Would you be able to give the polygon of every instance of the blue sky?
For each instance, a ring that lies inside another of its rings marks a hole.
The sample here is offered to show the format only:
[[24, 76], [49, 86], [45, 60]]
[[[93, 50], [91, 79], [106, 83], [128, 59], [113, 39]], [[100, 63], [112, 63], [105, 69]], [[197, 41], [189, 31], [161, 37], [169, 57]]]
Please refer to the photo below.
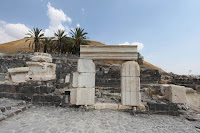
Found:
[[65, 29], [67, 33], [70, 28], [74, 28], [78, 25], [90, 34], [88, 34], [89, 39], [102, 42], [103, 43], [111, 45], [124, 44], [136, 44], [140, 45], [141, 49], [140, 51], [146, 60], [162, 68], [168, 72], [173, 72], [179, 74], [196, 74], [200, 75], [200, 9], [200, 0], [83, 0], [16, 0], [18, 1], [9, 0], [5, 1], [1, 1], [0, 8], [0, 43], [2, 43], [23, 38], [28, 29], [32, 29], [34, 27], [39, 27], [45, 32], [47, 36], [51, 36], [56, 29], [59, 28]]

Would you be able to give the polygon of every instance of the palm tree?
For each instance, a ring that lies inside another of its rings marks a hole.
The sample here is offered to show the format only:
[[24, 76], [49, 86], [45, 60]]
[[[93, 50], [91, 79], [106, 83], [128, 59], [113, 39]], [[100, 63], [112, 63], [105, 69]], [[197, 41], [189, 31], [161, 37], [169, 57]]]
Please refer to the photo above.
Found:
[[71, 30], [70, 35], [71, 33], [73, 40], [74, 38], [75, 44], [75, 48], [74, 46], [75, 52], [75, 54], [80, 54], [80, 45], [88, 45], [89, 41], [87, 40], [85, 39], [87, 39], [86, 35], [89, 33], [83, 31], [85, 30], [80, 28], [81, 27], [76, 27], [76, 29], [75, 30]]
[[74, 44], [74, 39], [70, 38], [71, 37], [66, 37], [64, 43], [64, 53], [68, 53], [69, 54], [73, 53], [74, 46], [75, 42]]
[[43, 47], [43, 51], [44, 53], [48, 52], [52, 53], [54, 48], [53, 39], [52, 41], [53, 37], [45, 37], [43, 41], [42, 40]]
[[40, 40], [43, 38], [44, 34], [43, 32], [42, 34], [42, 29], [34, 28], [32, 29], [34, 30], [29, 30], [29, 33], [25, 34], [30, 36], [28, 37], [24, 37], [29, 39], [26, 39], [26, 41], [30, 40], [32, 37], [34, 41], [33, 42], [29, 44], [29, 48], [32, 43], [32, 49], [34, 44], [35, 46], [34, 52], [38, 52], [40, 48]]
[[65, 30], [58, 29], [58, 31], [54, 33], [55, 38], [56, 37], [58, 45], [58, 53], [61, 53], [59, 52], [63, 53], [64, 46], [63, 42], [65, 39], [67, 34], [65, 34]]

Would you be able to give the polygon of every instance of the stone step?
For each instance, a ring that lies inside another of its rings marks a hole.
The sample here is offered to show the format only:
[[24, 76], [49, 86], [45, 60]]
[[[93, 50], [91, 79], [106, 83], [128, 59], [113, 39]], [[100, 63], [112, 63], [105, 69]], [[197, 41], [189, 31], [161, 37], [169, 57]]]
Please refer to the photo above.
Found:
[[101, 103], [119, 103], [116, 101], [111, 99], [105, 98], [96, 98], [95, 101]]
[[110, 99], [115, 101], [116, 102], [121, 102], [121, 93], [104, 93], [106, 92], [102, 93], [102, 98], [106, 99]]
[[132, 108], [132, 106], [128, 106], [122, 105], [119, 103], [106, 103], [96, 102], [94, 106], [95, 109], [100, 110], [104, 109], [117, 110], [131, 110]]
[[18, 113], [22, 112], [26, 110], [32, 106], [32, 104], [29, 104], [24, 101], [20, 100], [16, 100], [3, 98], [4, 99], [0, 99], [0, 121], [5, 120], [5, 119], [13, 116], [18, 114]]

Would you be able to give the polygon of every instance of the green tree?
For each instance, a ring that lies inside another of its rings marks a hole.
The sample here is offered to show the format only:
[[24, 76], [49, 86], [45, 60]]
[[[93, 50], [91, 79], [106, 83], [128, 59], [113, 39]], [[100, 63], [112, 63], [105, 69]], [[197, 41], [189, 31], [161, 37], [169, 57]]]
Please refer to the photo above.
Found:
[[57, 42], [57, 48], [59, 54], [60, 52], [63, 53], [64, 51], [64, 42], [67, 35], [66, 33], [65, 35], [65, 30], [58, 29], [57, 32], [54, 33], [55, 38], [56, 36]]
[[45, 37], [43, 41], [42, 40], [43, 47], [43, 51], [44, 53], [48, 52], [52, 53], [55, 47], [55, 46], [52, 39], [54, 38], [52, 37]]
[[76, 29], [75, 30], [71, 30], [70, 34], [71, 34], [73, 39], [74, 39], [75, 42], [74, 49], [73, 53], [76, 54], [80, 54], [80, 45], [88, 45], [89, 41], [87, 40], [85, 39], [87, 39], [86, 35], [89, 33], [83, 31], [85, 30], [80, 28], [81, 27], [76, 27]]
[[25, 34], [29, 36], [24, 38], [28, 38], [25, 40], [27, 41], [31, 39], [35, 40], [29, 44], [29, 48], [31, 44], [33, 49], [34, 44], [35, 46], [34, 52], [38, 52], [40, 49], [40, 42], [42, 38], [43, 40], [44, 33], [42, 33], [42, 29], [34, 28], [32, 29], [34, 30], [29, 30], [29, 33]]

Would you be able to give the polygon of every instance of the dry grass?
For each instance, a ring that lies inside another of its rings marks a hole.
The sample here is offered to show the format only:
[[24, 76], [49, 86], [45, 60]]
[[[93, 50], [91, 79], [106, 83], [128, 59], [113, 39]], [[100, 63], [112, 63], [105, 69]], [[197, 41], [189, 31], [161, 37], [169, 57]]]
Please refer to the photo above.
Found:
[[[5, 54], [10, 53], [17, 53], [19, 51], [29, 52], [33, 52], [34, 51], [31, 47], [30, 49], [29, 46], [30, 41], [34, 41], [32, 40], [25, 42], [26, 39], [21, 39], [19, 40], [18, 40], [2, 44], [0, 44], [0, 53], [7, 53]], [[100, 42], [94, 41], [90, 41], [90, 43], [88, 44], [93, 45], [106, 45]]]
[[147, 69], [151, 69], [158, 70], [161, 72], [167, 73], [164, 71], [164, 70], [159, 67], [156, 66], [146, 61], [144, 61], [142, 67]]
[[2, 44], [0, 44], [0, 53], [17, 53], [19, 51], [34, 52], [32, 51], [34, 50], [29, 48], [29, 44], [31, 40], [26, 42], [24, 41], [27, 39], [22, 39], [18, 40]]

